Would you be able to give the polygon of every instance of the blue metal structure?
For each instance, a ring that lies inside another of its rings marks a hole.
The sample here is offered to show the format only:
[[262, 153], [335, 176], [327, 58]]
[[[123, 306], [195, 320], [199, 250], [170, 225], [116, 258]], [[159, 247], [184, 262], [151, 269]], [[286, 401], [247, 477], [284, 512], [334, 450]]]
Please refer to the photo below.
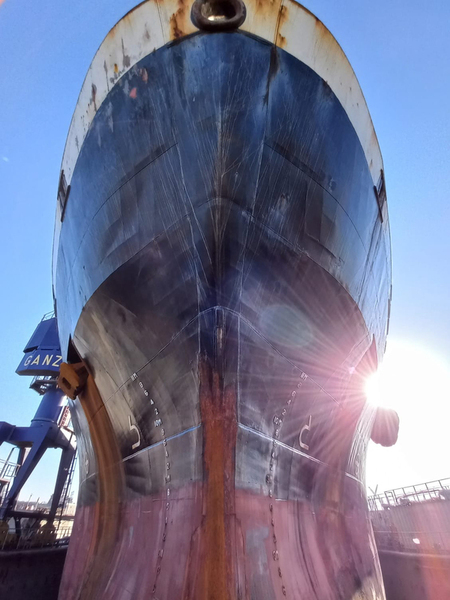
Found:
[[76, 446], [74, 433], [67, 427], [67, 408], [65, 411], [65, 395], [57, 386], [56, 378], [59, 372], [59, 366], [62, 359], [57, 329], [57, 321], [52, 312], [43, 317], [24, 349], [24, 355], [16, 371], [20, 375], [34, 376], [30, 387], [43, 396], [29, 427], [19, 427], [0, 420], [0, 445], [7, 442], [19, 448], [18, 464], [19, 468], [13, 482], [0, 507], [0, 521], [14, 517], [16, 521], [16, 529], [20, 531], [20, 518], [30, 516], [29, 511], [16, 511], [14, 507], [19, 493], [25, 483], [48, 448], [60, 448], [62, 452], [52, 502], [49, 513], [36, 515], [50, 523], [54, 520], [71, 464], [75, 456]]
[[43, 318], [36, 328], [28, 343], [24, 349], [24, 355], [15, 373], [21, 375], [30, 375], [42, 377], [58, 374], [62, 358], [61, 354], [57, 328], [57, 321], [52, 312], [43, 316]]

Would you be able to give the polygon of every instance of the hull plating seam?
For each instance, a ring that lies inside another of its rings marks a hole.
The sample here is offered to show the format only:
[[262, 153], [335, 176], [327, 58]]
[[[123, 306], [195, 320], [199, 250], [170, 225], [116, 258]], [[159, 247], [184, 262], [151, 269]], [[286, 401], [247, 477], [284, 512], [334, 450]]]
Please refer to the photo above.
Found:
[[[211, 312], [222, 310], [238, 318], [254, 332], [258, 336], [278, 354], [296, 369], [296, 364], [286, 356], [248, 320], [238, 312], [232, 309], [219, 306], [214, 306], [201, 312], [190, 321], [169, 340], [166, 345], [143, 365], [137, 369], [126, 381], [117, 387], [118, 391], [133, 381], [133, 375], [137, 375], [164, 352], [170, 344], [174, 342], [183, 332], [188, 327], [197, 322], [199, 327], [201, 318]], [[334, 402], [339, 406], [339, 401], [315, 379], [309, 375], [306, 376], [325, 394]], [[112, 396], [106, 399], [107, 403]]]
[[[240, 423], [238, 423], [238, 427], [253, 434], [261, 437], [267, 440], [276, 445], [284, 448], [306, 459], [326, 467], [331, 467], [328, 464], [316, 458], [282, 442], [272, 437], [268, 436], [261, 432]], [[360, 480], [353, 475], [349, 473], [345, 472], [345, 475], [359, 483], [364, 489], [364, 482]]]

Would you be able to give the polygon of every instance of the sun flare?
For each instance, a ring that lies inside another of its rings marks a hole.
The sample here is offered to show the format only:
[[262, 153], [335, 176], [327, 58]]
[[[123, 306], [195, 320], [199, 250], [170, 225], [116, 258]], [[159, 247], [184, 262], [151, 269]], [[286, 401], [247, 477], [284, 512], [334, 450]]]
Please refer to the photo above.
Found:
[[368, 401], [371, 405], [395, 409], [400, 415], [406, 410], [418, 410], [431, 405], [438, 406], [442, 401], [447, 404], [450, 392], [450, 367], [438, 355], [425, 348], [410, 343], [395, 341], [389, 341], [383, 362], [376, 373], [369, 377], [366, 383], [366, 392]]
[[367, 481], [370, 488], [388, 489], [404, 485], [448, 477], [448, 425], [450, 418], [450, 364], [433, 351], [413, 343], [390, 339], [384, 359], [377, 372], [368, 379], [366, 385], [367, 400], [373, 405], [393, 409], [399, 414], [400, 423], [398, 443], [393, 447], [388, 449], [372, 444], [368, 455], [367, 474]]

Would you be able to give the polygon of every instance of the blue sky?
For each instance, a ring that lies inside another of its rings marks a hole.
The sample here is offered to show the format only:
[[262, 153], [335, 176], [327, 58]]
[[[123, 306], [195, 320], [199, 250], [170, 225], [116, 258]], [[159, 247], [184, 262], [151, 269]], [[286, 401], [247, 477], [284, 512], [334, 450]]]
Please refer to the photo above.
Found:
[[[324, 22], [343, 47], [358, 77], [370, 109], [384, 158], [393, 247], [394, 287], [390, 339], [430, 350], [450, 370], [450, 317], [449, 312], [450, 204], [447, 199], [450, 187], [450, 133], [449, 120], [450, 70], [449, 3], [444, 1], [356, 0], [308, 0], [304, 4]], [[2, 289], [0, 300], [0, 374], [2, 385], [0, 400], [0, 419], [23, 425], [28, 424], [38, 405], [38, 396], [28, 389], [29, 379], [14, 375], [24, 346], [42, 315], [52, 309], [51, 276], [51, 251], [59, 169], [69, 124], [83, 79], [95, 51], [112, 25], [136, 3], [131, 0], [79, 0], [75, 3], [64, 0], [5, 0], [0, 7], [0, 200], [2, 223], [0, 242], [0, 262]], [[418, 471], [410, 472], [392, 463], [395, 453], [373, 451], [376, 465], [370, 463], [369, 484], [379, 483], [381, 488], [416, 482], [403, 479], [416, 475], [418, 480], [450, 475], [446, 462], [437, 458], [440, 451], [447, 453], [445, 441], [433, 440], [417, 451], [430, 453]], [[397, 449], [405, 461], [415, 462], [414, 448], [426, 433], [410, 430]], [[414, 407], [430, 425], [445, 420], [437, 401], [423, 397], [423, 407]], [[433, 363], [425, 372], [419, 355], [407, 378], [434, 378]], [[50, 495], [52, 477], [44, 472], [35, 482], [35, 495]], [[438, 400], [445, 406], [448, 395]]]

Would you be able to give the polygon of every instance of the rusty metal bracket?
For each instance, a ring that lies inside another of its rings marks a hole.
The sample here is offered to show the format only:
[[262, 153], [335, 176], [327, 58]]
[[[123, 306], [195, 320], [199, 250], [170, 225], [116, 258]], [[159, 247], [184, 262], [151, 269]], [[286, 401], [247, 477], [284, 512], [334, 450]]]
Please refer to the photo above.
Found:
[[89, 375], [87, 370], [84, 364], [80, 362], [81, 363], [72, 364], [62, 363], [61, 365], [57, 383], [59, 388], [70, 398], [73, 400], [78, 396], [85, 386]]

